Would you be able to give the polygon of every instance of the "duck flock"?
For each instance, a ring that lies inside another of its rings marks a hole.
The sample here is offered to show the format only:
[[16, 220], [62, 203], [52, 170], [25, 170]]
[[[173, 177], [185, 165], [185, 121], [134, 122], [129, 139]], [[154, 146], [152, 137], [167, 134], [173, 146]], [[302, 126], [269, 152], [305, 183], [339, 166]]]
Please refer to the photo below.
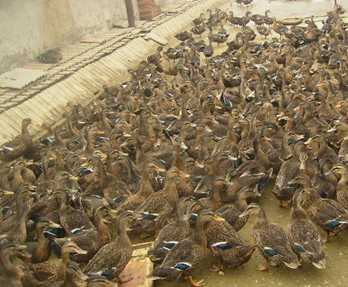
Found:
[[[312, 17], [301, 23], [285, 23], [269, 16], [269, 10], [263, 15], [236, 16], [217, 9], [194, 19], [190, 29], [176, 35], [179, 45], [172, 47], [161, 47], [130, 73], [130, 80], [118, 86], [104, 88], [97, 100], [87, 106], [73, 105], [64, 125], [57, 128], [44, 126], [48, 134], [36, 142], [29, 132], [30, 119], [23, 120], [21, 135], [1, 148], [0, 193], [0, 286], [14, 287], [31, 286], [97, 287], [116, 286], [123, 281], [119, 276], [131, 259], [133, 250], [132, 242], [155, 240], [147, 255], [155, 264], [152, 280], [185, 280], [193, 286], [201, 286], [204, 282], [192, 279], [196, 270], [201, 270], [207, 260], [212, 261], [214, 271], [237, 267], [247, 263], [257, 250], [265, 260], [258, 268], [263, 271], [281, 264], [293, 270], [307, 264], [319, 269], [326, 268], [325, 242], [346, 229], [348, 224], [348, 77], [347, 28], [341, 17], [343, 9], [338, 7], [329, 12], [319, 27]], [[261, 200], [267, 192], [272, 192], [282, 208], [288, 208], [291, 215], [288, 227], [274, 224], [262, 207]], [[250, 238], [242, 238], [239, 232], [253, 215], [255, 222]], [[236, 34], [230, 36], [231, 25]]]

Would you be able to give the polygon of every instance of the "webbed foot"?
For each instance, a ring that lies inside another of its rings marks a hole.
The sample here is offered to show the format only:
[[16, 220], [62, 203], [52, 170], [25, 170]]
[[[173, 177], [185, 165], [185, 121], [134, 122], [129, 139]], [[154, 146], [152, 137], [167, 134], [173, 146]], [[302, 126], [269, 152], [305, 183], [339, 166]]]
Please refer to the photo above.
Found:
[[188, 280], [189, 283], [191, 287], [200, 287], [204, 286], [204, 280], [197, 281], [193, 280], [192, 276], [189, 276], [185, 279]]
[[267, 263], [263, 263], [262, 265], [262, 263], [258, 265], [257, 270], [260, 271], [264, 272], [269, 270], [269, 267]]

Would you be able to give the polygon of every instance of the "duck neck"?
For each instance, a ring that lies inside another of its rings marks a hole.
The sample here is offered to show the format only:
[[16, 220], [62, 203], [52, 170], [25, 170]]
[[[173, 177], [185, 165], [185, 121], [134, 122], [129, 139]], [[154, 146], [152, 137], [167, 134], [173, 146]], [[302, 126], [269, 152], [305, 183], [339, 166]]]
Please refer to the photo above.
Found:
[[176, 209], [177, 220], [180, 225], [184, 225], [189, 223], [188, 222], [186, 215], [186, 208], [183, 207], [185, 206], [181, 206], [177, 204]]
[[21, 132], [22, 136], [30, 136], [29, 129], [28, 130], [29, 124], [25, 123], [23, 123], [21, 128]]
[[247, 206], [248, 206], [247, 199], [247, 193], [248, 192], [244, 191], [240, 193], [239, 192], [238, 197], [235, 203], [235, 204], [238, 209], [242, 211], [246, 210]]
[[311, 206], [321, 198], [318, 192], [317, 191], [310, 188], [305, 190], [304, 197], [301, 203], [301, 205], [304, 209], [308, 209]]
[[221, 197], [220, 192], [217, 190], [213, 190], [212, 193], [211, 202], [214, 209], [216, 209], [220, 207], [221, 205], [222, 200]]
[[26, 123], [22, 124], [21, 134], [22, 138], [22, 139], [24, 143], [27, 147], [32, 145], [33, 143], [32, 138], [31, 136], [28, 128], [30, 124], [29, 123]]
[[14, 181], [18, 187], [19, 186], [24, 182], [22, 175], [22, 167], [16, 167], [14, 171]]
[[60, 212], [64, 213], [67, 209], [68, 207], [67, 200], [66, 196], [64, 196], [61, 201], [60, 204], [59, 208]]
[[181, 107], [181, 115], [180, 120], [182, 121], [186, 121], [188, 119], [188, 115], [186, 107], [187, 96], [186, 94], [184, 95], [183, 96]]
[[98, 235], [101, 243], [103, 245], [110, 241], [111, 239], [109, 227], [107, 225], [104, 221], [102, 217], [98, 215], [97, 226]]
[[291, 213], [291, 219], [294, 221], [306, 220], [307, 218], [306, 212], [300, 207], [295, 204], [295, 205]]
[[268, 220], [265, 212], [261, 206], [257, 216], [257, 220], [255, 226], [255, 228], [260, 228], [265, 226], [268, 225]]
[[101, 119], [102, 124], [103, 128], [103, 130], [108, 131], [106, 132], [111, 132], [112, 130], [112, 128], [110, 124], [109, 120], [105, 114], [106, 113], [102, 112]]
[[345, 171], [341, 176], [338, 183], [340, 186], [345, 185], [347, 185], [348, 183], [348, 171]]
[[63, 146], [64, 144], [64, 142], [57, 128], [56, 130], [55, 128], [54, 133], [54, 137], [58, 146], [61, 145]]
[[70, 261], [70, 252], [63, 251], [61, 264], [60, 269], [60, 275], [61, 273], [64, 277], [65, 279], [66, 270], [68, 265]]
[[22, 242], [26, 241], [27, 235], [27, 229], [26, 225], [28, 213], [29, 212], [28, 207], [27, 208], [25, 205], [24, 210], [17, 211], [17, 222], [15, 226], [14, 232], [15, 232], [14, 236], [18, 241]]
[[181, 153], [180, 147], [176, 147], [175, 159], [175, 163], [174, 164], [177, 169], [181, 171], [184, 171], [185, 169], [184, 162], [182, 158], [180, 153]]
[[320, 146], [319, 148], [317, 157], [320, 158], [324, 156], [327, 151], [328, 147], [326, 143], [326, 142], [321, 141]]
[[34, 251], [33, 258], [32, 260], [38, 263], [38, 262], [42, 262], [47, 260], [49, 257], [50, 252], [49, 243], [49, 239], [46, 238], [43, 233], [43, 228], [37, 228], [36, 232], [37, 236], [37, 243], [36, 247]]
[[79, 135], [79, 131], [74, 128], [72, 122], [72, 118], [71, 120], [70, 116], [67, 122], [67, 126], [69, 131], [72, 137], [73, 136], [77, 136]]
[[97, 173], [99, 177], [99, 179], [103, 187], [105, 185], [107, 176], [106, 171], [104, 165], [100, 159], [98, 159], [97, 162]]
[[13, 263], [12, 260], [12, 255], [6, 252], [0, 252], [0, 263], [2, 263], [3, 268], [7, 276], [8, 275], [9, 277], [16, 276], [14, 277], [19, 277], [19, 274], [23, 273], [19, 266]]
[[152, 184], [151, 186], [150, 180], [148, 174], [146, 170], [145, 169], [142, 173], [142, 178], [139, 191], [138, 194], [141, 196], [146, 197], [150, 195], [153, 191]]
[[127, 224], [125, 219], [121, 219], [119, 225], [118, 230], [119, 228], [118, 233], [120, 242], [120, 246], [126, 246], [131, 245], [131, 242], [128, 235], [127, 230]]
[[201, 246], [206, 247], [207, 245], [207, 237], [205, 231], [205, 227], [208, 222], [209, 221], [203, 220], [198, 220], [195, 231], [193, 235], [193, 238], [194, 242]]
[[175, 205], [177, 202], [178, 198], [178, 194], [176, 182], [176, 178], [174, 177], [175, 178], [170, 178], [166, 184], [165, 183], [164, 191], [166, 194], [167, 199], [171, 206], [175, 206]]

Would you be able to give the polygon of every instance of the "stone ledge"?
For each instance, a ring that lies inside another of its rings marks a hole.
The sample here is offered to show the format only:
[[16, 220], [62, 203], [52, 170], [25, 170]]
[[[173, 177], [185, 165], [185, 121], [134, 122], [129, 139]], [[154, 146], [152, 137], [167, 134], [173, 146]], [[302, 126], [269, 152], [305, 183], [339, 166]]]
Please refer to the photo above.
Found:
[[64, 117], [68, 111], [67, 104], [77, 104], [86, 105], [97, 98], [103, 86], [108, 85], [117, 85], [129, 79], [128, 69], [133, 69], [150, 54], [154, 53], [159, 45], [158, 40], [160, 39], [161, 45], [173, 38], [175, 34], [181, 31], [190, 25], [193, 18], [198, 17], [202, 11], [222, 5], [227, 0], [203, 0], [184, 12], [152, 29], [148, 38], [152, 41], [147, 41], [141, 37], [132, 40], [109, 55], [102, 58], [97, 61], [82, 68], [65, 79], [56, 83], [24, 102], [0, 114], [0, 145], [4, 144], [19, 135], [21, 130], [21, 123], [24, 118], [32, 118], [31, 132], [36, 137], [43, 136], [42, 124], [44, 123], [50, 126], [62, 124]]

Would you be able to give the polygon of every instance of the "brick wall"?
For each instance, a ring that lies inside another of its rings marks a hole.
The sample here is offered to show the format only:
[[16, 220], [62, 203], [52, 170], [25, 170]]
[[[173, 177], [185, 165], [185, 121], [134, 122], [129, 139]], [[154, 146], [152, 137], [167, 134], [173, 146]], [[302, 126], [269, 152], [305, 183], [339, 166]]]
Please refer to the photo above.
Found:
[[155, 4], [154, 0], [138, 0], [138, 2], [139, 16], [141, 20], [150, 20], [161, 13], [160, 7], [159, 6]]

